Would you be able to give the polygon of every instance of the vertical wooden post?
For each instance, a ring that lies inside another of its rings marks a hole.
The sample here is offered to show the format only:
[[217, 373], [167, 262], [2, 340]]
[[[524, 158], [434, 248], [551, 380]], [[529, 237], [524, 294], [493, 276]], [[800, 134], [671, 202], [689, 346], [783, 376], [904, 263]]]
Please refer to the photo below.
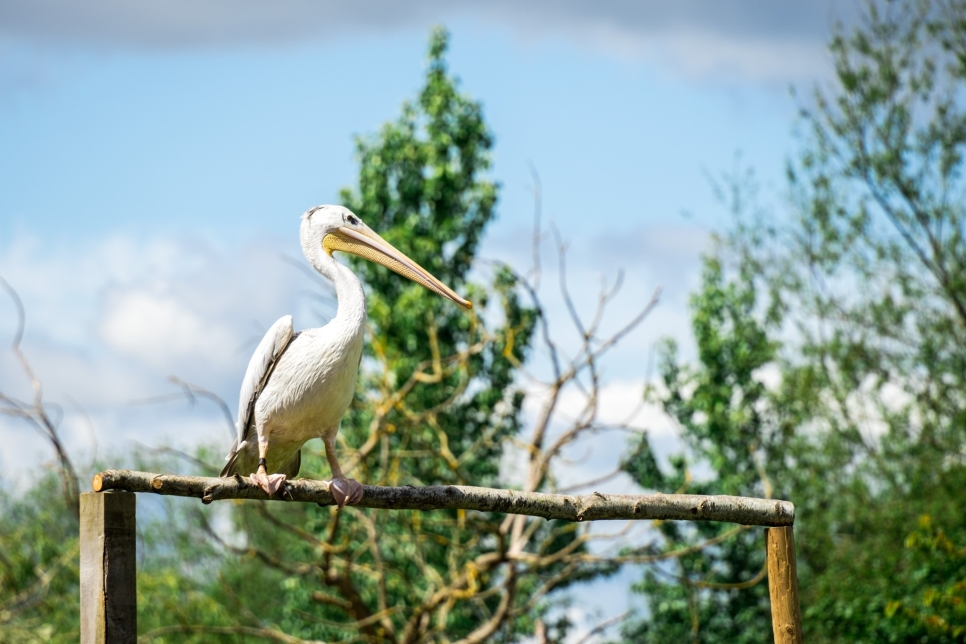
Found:
[[136, 584], [136, 525], [135, 518], [136, 496], [133, 492], [88, 492], [80, 495], [80, 582], [81, 644], [135, 644], [137, 635]]
[[803, 644], [802, 622], [799, 599], [796, 558], [792, 526], [765, 529], [766, 541], [768, 575], [774, 638], [776, 644]]

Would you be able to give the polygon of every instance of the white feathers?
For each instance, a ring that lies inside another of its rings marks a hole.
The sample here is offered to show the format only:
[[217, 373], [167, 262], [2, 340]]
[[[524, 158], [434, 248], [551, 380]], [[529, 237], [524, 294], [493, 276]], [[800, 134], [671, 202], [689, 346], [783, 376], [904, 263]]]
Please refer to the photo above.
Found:
[[261, 340], [249, 362], [240, 390], [238, 414], [236, 423], [237, 435], [235, 451], [245, 446], [249, 426], [256, 398], [265, 386], [278, 360], [289, 344], [293, 336], [293, 319], [290, 314], [276, 321]]
[[[257, 467], [260, 440], [267, 444], [267, 469], [271, 474], [294, 464], [296, 474], [299, 448], [308, 440], [337, 432], [342, 418], [354, 395], [358, 369], [363, 347], [365, 320], [365, 297], [360, 280], [347, 268], [322, 249], [321, 241], [328, 228], [342, 223], [342, 209], [329, 207], [303, 219], [300, 237], [305, 255], [317, 271], [334, 283], [339, 305], [336, 317], [322, 328], [311, 328], [294, 334], [292, 316], [281, 317], [266, 333], [252, 356], [240, 390], [236, 440], [230, 451], [222, 476], [237, 474], [246, 475]], [[252, 440], [253, 431], [259, 440]]]

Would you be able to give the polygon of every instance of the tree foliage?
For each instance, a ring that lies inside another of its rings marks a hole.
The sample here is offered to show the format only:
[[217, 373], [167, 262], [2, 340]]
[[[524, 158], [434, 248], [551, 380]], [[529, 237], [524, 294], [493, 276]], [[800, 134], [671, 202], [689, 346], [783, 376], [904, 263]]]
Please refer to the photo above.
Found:
[[[340, 458], [346, 472], [370, 484], [420, 485], [445, 483], [502, 486], [508, 445], [523, 446], [523, 490], [542, 490], [556, 486], [555, 467], [564, 449], [613, 428], [599, 419], [601, 359], [646, 318], [654, 300], [610, 338], [597, 333], [615, 289], [601, 293], [591, 325], [580, 321], [564, 281], [560, 282], [584, 343], [571, 360], [564, 357], [551, 338], [539, 298], [539, 269], [522, 276], [507, 266], [493, 265], [479, 272], [488, 282], [472, 282], [479, 242], [495, 213], [497, 186], [486, 178], [493, 138], [486, 126], [480, 104], [461, 93], [445, 62], [447, 34], [439, 29], [432, 34], [427, 78], [415, 101], [404, 104], [401, 116], [374, 135], [358, 138], [359, 184], [342, 192], [343, 201], [394, 244], [475, 303], [471, 313], [374, 265], [357, 261], [352, 266], [366, 281], [369, 338], [356, 397], [340, 429]], [[139, 629], [145, 642], [228, 640], [378, 642], [520, 640], [532, 635], [543, 641], [563, 641], [572, 626], [558, 592], [572, 584], [614, 572], [624, 558], [588, 552], [593, 535], [587, 525], [471, 512], [411, 512], [254, 503], [198, 505], [165, 497], [140, 512]], [[203, 448], [195, 457], [169, 450], [136, 458], [139, 469], [215, 473], [217, 454]], [[539, 321], [553, 376], [545, 383], [524, 370]], [[302, 476], [329, 478], [320, 445], [303, 449]], [[523, 381], [542, 398], [534, 425], [523, 427]], [[76, 637], [76, 592], [57, 599], [74, 610], [63, 609], [65, 641]], [[40, 519], [5, 507], [5, 518], [23, 517], [26, 529], [37, 530]], [[56, 603], [52, 601], [17, 618], [25, 628]], [[583, 407], [574, 418], [562, 411], [565, 394]], [[212, 397], [204, 388], [176, 381], [186, 394]], [[69, 540], [57, 543], [44, 562], [71, 545]]]
[[[647, 434], [637, 440], [621, 466], [642, 487], [670, 493], [723, 494], [760, 497], [773, 495], [770, 472], [779, 470], [789, 423], [778, 417], [759, 372], [775, 360], [776, 344], [754, 317], [757, 294], [742, 281], [726, 281], [721, 261], [712, 255], [704, 261], [701, 289], [691, 299], [693, 329], [698, 347], [699, 365], [680, 365], [674, 341], [664, 343], [660, 368], [663, 386], [650, 389], [647, 395], [663, 407], [679, 426], [686, 450], [670, 458], [671, 472], [665, 472], [658, 464]], [[663, 553], [686, 552], [666, 564], [648, 568], [634, 590], [647, 596], [651, 617], [627, 623], [623, 630], [626, 640], [648, 642], [685, 641], [757, 642], [770, 638], [770, 608], [764, 576], [765, 556], [762, 531], [711, 523], [678, 524], [659, 523]], [[694, 475], [694, 468], [710, 468], [712, 476]]]
[[[663, 464], [646, 433], [631, 442], [621, 468], [645, 489], [711, 494], [770, 495], [794, 500], [805, 637], [814, 642], [962, 642], [966, 636], [966, 519], [957, 509], [966, 481], [966, 197], [963, 151], [966, 146], [966, 1], [882, 0], [869, 3], [862, 22], [830, 43], [837, 82], [803, 107], [802, 152], [788, 165], [789, 208], [781, 213], [743, 208], [746, 185], [735, 179], [736, 222], [704, 260], [701, 286], [691, 301], [697, 360], [688, 365], [671, 342], [662, 345], [659, 382], [645, 393], [679, 425], [684, 449]], [[648, 563], [634, 589], [646, 597], [650, 610], [622, 626], [627, 641], [751, 642], [770, 637], [762, 533], [740, 526], [658, 523], [648, 545], [621, 550], [587, 547], [596, 536], [583, 526], [462, 512], [389, 512], [253, 503], [205, 508], [167, 500], [142, 519], [164, 522], [165, 530], [143, 530], [144, 563], [139, 578], [139, 620], [147, 642], [229, 640], [387, 642], [564, 640], [572, 625], [557, 606], [560, 590], [632, 563]], [[598, 337], [599, 322], [612, 294], [604, 290], [590, 324], [581, 319], [564, 281], [561, 290], [582, 344], [567, 361], [551, 338], [539, 295], [539, 269], [524, 276], [504, 266], [474, 273], [479, 243], [495, 214], [498, 186], [486, 177], [493, 140], [479, 103], [465, 95], [445, 65], [446, 33], [435, 31], [424, 86], [398, 119], [358, 141], [359, 184], [342, 192], [342, 200], [389, 240], [476, 304], [471, 314], [372, 263], [352, 263], [367, 285], [370, 337], [356, 398], [343, 423], [339, 444], [346, 471], [370, 484], [415, 485], [446, 483], [505, 486], [507, 445], [521, 445], [524, 490], [557, 489], [556, 463], [569, 445], [617, 427], [600, 421], [601, 358], [645, 318], [650, 306], [609, 338]], [[76, 639], [76, 477], [61, 449], [61, 482], [47, 477], [24, 498], [53, 498], [42, 506], [0, 496], [0, 642]], [[5, 397], [3, 410], [45, 427], [42, 400], [32, 405]], [[522, 422], [523, 384], [544, 395], [532, 425]], [[544, 383], [523, 368], [537, 347], [544, 352], [552, 374]], [[328, 478], [320, 448], [308, 446], [302, 475]]]
[[[498, 187], [485, 178], [493, 139], [484, 122], [480, 104], [460, 93], [445, 64], [446, 33], [438, 30], [432, 36], [426, 81], [416, 101], [404, 104], [401, 118], [384, 126], [379, 134], [356, 141], [360, 167], [358, 187], [342, 191], [343, 201], [389, 241], [454, 288], [468, 293], [476, 308], [470, 313], [370, 262], [354, 261], [353, 267], [367, 285], [369, 340], [358, 397], [341, 425], [350, 474], [370, 484], [407, 485], [452, 484], [498, 485], [503, 440], [519, 431], [522, 394], [514, 386], [515, 365], [525, 361], [535, 313], [520, 304], [511, 275], [499, 271], [491, 287], [470, 284], [469, 275], [481, 236], [494, 215]], [[500, 591], [495, 566], [500, 548], [499, 518], [461, 512], [378, 512], [348, 508], [340, 513], [331, 508], [295, 507], [282, 510], [245, 506], [236, 513], [238, 527], [245, 531], [249, 548], [261, 553], [255, 560], [238, 562], [234, 583], [245, 604], [264, 603], [269, 587], [275, 595], [271, 619], [285, 632], [301, 637], [359, 641], [416, 642], [442, 634], [454, 639], [471, 634], [514, 598]], [[312, 448], [303, 460], [303, 477], [328, 478], [325, 462]], [[491, 330], [479, 314], [489, 307], [499, 309], [499, 324]], [[262, 575], [264, 588], [240, 584], [250, 574]]]
[[39, 504], [32, 501], [37, 497], [15, 498], [5, 492], [0, 492], [0, 544], [4, 544], [0, 551], [0, 644], [22, 644], [38, 642], [77, 641], [77, 612], [79, 584], [77, 555], [79, 551], [77, 522], [65, 500], [54, 476], [48, 474], [39, 480], [32, 491], [38, 497], [49, 498], [49, 503]]
[[[660, 399], [679, 422], [692, 454], [712, 470], [711, 483], [723, 489], [736, 479], [736, 467], [751, 473], [751, 462], [737, 453], [750, 443], [764, 450], [763, 466], [777, 493], [796, 502], [796, 528], [806, 640], [820, 642], [962, 641], [962, 545], [966, 540], [966, 522], [956, 508], [966, 480], [966, 252], [966, 196], [963, 172], [966, 120], [963, 101], [966, 72], [966, 2], [898, 1], [870, 2], [861, 22], [850, 32], [838, 32], [830, 46], [837, 82], [833, 89], [817, 92], [811, 106], [802, 110], [805, 129], [801, 156], [789, 165], [790, 212], [745, 211], [706, 266], [708, 271], [721, 262], [731, 267], [724, 280], [706, 278], [693, 304], [700, 363], [690, 389], [680, 395], [683, 369], [669, 362], [664, 371], [669, 392]], [[688, 588], [687, 584], [656, 584], [650, 574], [642, 586], [653, 608]], [[738, 596], [706, 591], [694, 601], [690, 612], [704, 617], [723, 596], [736, 603]], [[668, 630], [687, 613], [682, 606], [667, 615], [657, 612], [645, 632]], [[716, 630], [713, 622], [694, 635], [697, 641], [733, 641], [739, 631]], [[754, 385], [753, 370], [770, 364], [777, 377], [769, 389]], [[739, 295], [741, 321], [709, 304]], [[730, 545], [707, 551], [706, 570], [726, 564]], [[707, 329], [707, 317], [729, 325], [730, 347]], [[763, 611], [752, 620], [759, 635], [766, 632]], [[752, 556], [741, 559], [746, 574], [758, 565]], [[732, 450], [722, 453], [718, 440], [736, 440]], [[741, 391], [707, 382], [742, 382]], [[738, 629], [743, 611], [735, 604], [733, 629]]]

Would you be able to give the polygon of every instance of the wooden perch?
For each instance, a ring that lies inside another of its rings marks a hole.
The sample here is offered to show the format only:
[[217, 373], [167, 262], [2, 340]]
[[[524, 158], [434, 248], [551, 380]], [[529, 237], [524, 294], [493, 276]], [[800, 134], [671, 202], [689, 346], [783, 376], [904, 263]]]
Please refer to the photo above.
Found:
[[[364, 486], [364, 495], [357, 507], [422, 510], [459, 509], [525, 515], [572, 521], [627, 520], [704, 520], [773, 527], [794, 525], [794, 505], [787, 501], [729, 496], [710, 496], [671, 494], [631, 495], [606, 495], [595, 492], [588, 495], [549, 494], [465, 486], [390, 487], [386, 486]], [[205, 503], [226, 499], [287, 500], [334, 505], [327, 482], [297, 478], [288, 483], [286, 499], [270, 497], [260, 488], [243, 477], [223, 478], [168, 475], [126, 470], [108, 470], [95, 475], [92, 486], [95, 492], [118, 490], [200, 498]]]

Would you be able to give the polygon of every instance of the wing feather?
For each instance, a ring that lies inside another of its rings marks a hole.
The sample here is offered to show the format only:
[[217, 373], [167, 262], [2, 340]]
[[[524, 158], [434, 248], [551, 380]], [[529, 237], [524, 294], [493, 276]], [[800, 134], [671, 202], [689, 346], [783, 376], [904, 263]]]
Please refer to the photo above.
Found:
[[288, 315], [278, 319], [266, 333], [255, 350], [249, 363], [240, 389], [238, 414], [236, 424], [237, 436], [226, 460], [230, 462], [235, 454], [247, 439], [252, 425], [252, 418], [257, 397], [264, 388], [278, 360], [295, 336], [292, 316]]

